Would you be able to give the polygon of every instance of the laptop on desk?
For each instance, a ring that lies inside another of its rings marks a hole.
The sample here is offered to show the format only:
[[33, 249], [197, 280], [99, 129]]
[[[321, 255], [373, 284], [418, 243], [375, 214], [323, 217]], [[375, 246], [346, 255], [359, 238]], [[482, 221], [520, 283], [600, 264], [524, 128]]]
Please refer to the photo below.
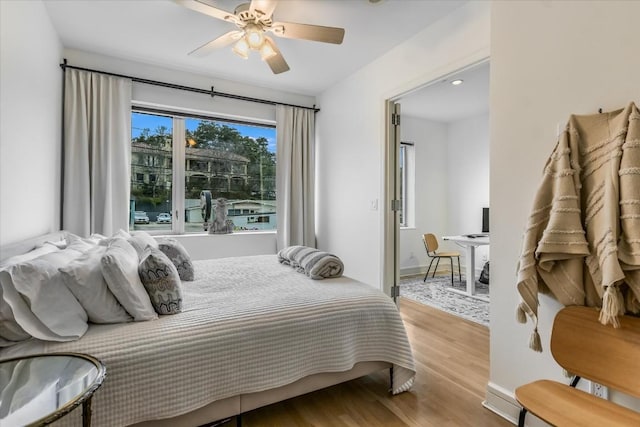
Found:
[[490, 237], [488, 232], [484, 233], [468, 234], [467, 234], [463, 236], [470, 238], [477, 238], [486, 237]]

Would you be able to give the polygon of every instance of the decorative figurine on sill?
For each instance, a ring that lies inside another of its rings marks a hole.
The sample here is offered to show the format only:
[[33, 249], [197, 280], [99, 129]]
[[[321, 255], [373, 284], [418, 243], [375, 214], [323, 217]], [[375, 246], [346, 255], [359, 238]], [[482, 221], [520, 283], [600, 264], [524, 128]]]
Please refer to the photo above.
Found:
[[233, 221], [227, 219], [227, 200], [224, 198], [217, 198], [215, 204], [215, 212], [214, 219], [209, 228], [209, 234], [229, 234], [233, 232], [234, 226]]

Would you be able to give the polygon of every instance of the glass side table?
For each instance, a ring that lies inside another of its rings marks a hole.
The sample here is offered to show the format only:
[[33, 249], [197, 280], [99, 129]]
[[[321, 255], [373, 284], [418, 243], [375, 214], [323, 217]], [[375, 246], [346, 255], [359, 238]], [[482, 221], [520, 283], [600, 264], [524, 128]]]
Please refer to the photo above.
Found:
[[73, 353], [54, 353], [19, 357], [0, 361], [0, 426], [44, 426], [64, 416], [81, 404], [83, 409], [82, 416], [83, 426], [91, 426], [91, 400], [94, 392], [101, 386], [106, 374], [106, 369], [103, 363], [97, 359], [88, 355]]

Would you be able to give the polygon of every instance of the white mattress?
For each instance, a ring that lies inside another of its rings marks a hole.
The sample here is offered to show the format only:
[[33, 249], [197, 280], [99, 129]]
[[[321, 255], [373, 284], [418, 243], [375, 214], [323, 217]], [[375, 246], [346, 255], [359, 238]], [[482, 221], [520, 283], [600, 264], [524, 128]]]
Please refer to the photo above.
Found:
[[[43, 352], [83, 352], [99, 358], [107, 366], [107, 377], [93, 399], [93, 426], [116, 426], [180, 415], [219, 399], [286, 385], [310, 374], [347, 371], [360, 361], [384, 361], [394, 364], [393, 393], [409, 390], [415, 375], [414, 361], [403, 324], [396, 307], [387, 296], [367, 285], [345, 277], [325, 280], [312, 280], [290, 268], [279, 264], [274, 255], [195, 261], [196, 281], [183, 283], [183, 313], [161, 317], [157, 320], [115, 325], [91, 325], [85, 336], [76, 342], [54, 343], [34, 340], [3, 350], [0, 358]], [[64, 424], [77, 417], [64, 417], [59, 424]]]

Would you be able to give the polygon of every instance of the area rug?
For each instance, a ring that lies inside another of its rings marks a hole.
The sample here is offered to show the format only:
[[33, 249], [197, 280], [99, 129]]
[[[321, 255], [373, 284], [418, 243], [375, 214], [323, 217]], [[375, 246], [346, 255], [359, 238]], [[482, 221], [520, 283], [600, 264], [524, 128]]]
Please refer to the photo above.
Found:
[[[400, 296], [444, 311], [489, 327], [489, 303], [479, 299], [457, 293], [451, 290], [451, 280], [450, 276], [437, 276], [434, 278], [429, 277], [426, 282], [423, 282], [424, 275], [419, 276], [408, 276], [400, 278]], [[489, 285], [476, 281], [476, 293], [488, 299], [489, 297]], [[453, 288], [460, 290], [466, 289], [466, 283], [463, 275], [461, 283], [456, 278]]]

